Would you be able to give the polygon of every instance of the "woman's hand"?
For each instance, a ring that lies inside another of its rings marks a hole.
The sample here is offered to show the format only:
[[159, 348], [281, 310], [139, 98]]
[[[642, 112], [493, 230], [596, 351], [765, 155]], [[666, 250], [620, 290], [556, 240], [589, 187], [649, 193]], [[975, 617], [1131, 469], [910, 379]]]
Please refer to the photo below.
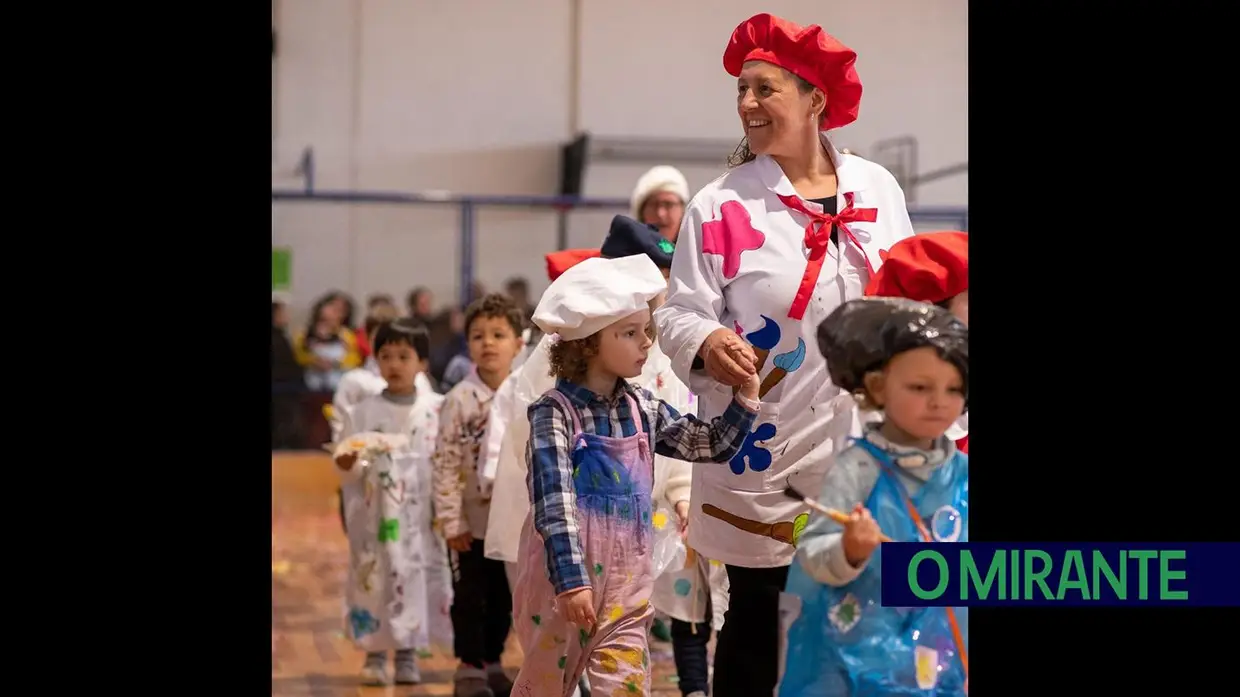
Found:
[[730, 387], [742, 386], [751, 376], [756, 374], [755, 366], [757, 359], [752, 347], [731, 330], [721, 327], [707, 336], [698, 352], [703, 359], [707, 372], [716, 380]]
[[565, 617], [569, 622], [588, 630], [592, 630], [596, 621], [592, 589], [587, 587], [570, 591], [559, 599], [560, 606]]
[[846, 559], [852, 567], [858, 567], [870, 558], [873, 552], [880, 545], [882, 533], [879, 526], [870, 513], [862, 504], [857, 503], [851, 513], [849, 521], [844, 527], [841, 542]]

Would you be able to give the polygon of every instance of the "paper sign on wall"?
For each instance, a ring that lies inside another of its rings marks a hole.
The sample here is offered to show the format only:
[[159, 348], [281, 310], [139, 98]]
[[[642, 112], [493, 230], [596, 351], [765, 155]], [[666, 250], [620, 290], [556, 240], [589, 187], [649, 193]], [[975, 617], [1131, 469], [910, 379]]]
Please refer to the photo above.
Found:
[[287, 291], [291, 289], [291, 249], [285, 248], [278, 248], [272, 247], [272, 291]]

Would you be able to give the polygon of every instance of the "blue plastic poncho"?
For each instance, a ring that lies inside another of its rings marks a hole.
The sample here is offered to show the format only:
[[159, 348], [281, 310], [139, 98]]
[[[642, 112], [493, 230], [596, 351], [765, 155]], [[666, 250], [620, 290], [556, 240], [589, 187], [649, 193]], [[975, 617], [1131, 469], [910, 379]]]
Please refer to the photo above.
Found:
[[[791, 567], [786, 591], [802, 598], [802, 612], [789, 631], [787, 663], [779, 697], [876, 697], [880, 695], [919, 695], [927, 697], [962, 697], [964, 676], [945, 608], [887, 608], [881, 606], [881, 545], [858, 578], [843, 587], [831, 587], [817, 582], [797, 563]], [[957, 452], [934, 472], [912, 500], [925, 525], [937, 541], [968, 541], [968, 455]], [[903, 486], [886, 451], [862, 438], [853, 447], [865, 448], [883, 467], [865, 504], [884, 532], [893, 539], [903, 541], [923, 540], [906, 507]], [[954, 608], [967, 651], [968, 623], [967, 608]]]

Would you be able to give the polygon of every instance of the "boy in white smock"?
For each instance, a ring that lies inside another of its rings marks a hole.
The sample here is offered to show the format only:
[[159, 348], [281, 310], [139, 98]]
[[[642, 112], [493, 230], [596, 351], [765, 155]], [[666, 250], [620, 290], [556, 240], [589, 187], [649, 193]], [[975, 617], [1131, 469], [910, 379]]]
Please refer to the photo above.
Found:
[[[349, 570], [346, 591], [348, 605], [347, 636], [367, 654], [361, 677], [366, 684], [387, 685], [387, 651], [395, 651], [395, 681], [400, 685], [420, 682], [415, 651], [451, 641], [451, 628], [447, 613], [452, 598], [444, 545], [432, 532], [430, 457], [434, 447], [441, 396], [414, 385], [428, 350], [429, 338], [424, 328], [413, 320], [402, 318], [378, 328], [373, 347], [386, 388], [343, 412], [336, 462], [343, 484], [343, 497], [350, 547]], [[388, 453], [367, 458], [358, 458], [358, 436], [377, 433], [394, 435], [399, 445]]]

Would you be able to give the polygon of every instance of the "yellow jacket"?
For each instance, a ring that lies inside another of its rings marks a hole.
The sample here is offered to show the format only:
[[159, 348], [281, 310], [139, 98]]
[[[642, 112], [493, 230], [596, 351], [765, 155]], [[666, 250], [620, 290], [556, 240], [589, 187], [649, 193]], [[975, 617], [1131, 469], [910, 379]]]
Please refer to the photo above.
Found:
[[[346, 353], [340, 367], [343, 370], [349, 370], [360, 366], [364, 360], [358, 347], [356, 334], [348, 328], [341, 328], [338, 332], [337, 336], [344, 344], [346, 348]], [[294, 337], [293, 345], [295, 357], [298, 363], [305, 367], [312, 367], [314, 362], [314, 356], [308, 349], [306, 345], [306, 337], [304, 332], [299, 332]]]

